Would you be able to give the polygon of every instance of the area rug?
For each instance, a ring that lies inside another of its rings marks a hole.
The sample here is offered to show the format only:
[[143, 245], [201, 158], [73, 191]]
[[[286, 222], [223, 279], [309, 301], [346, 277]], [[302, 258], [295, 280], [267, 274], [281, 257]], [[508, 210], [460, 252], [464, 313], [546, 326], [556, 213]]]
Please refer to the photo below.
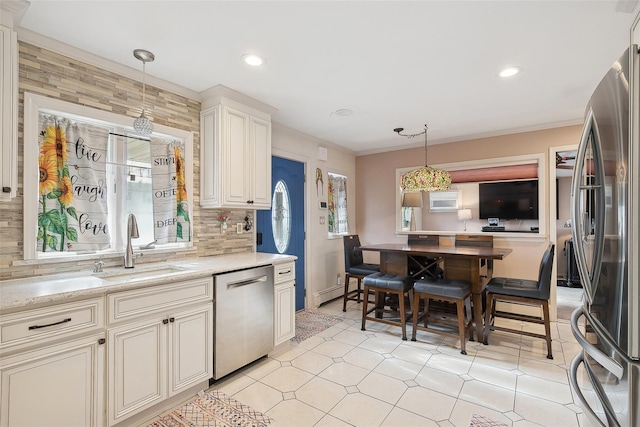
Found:
[[295, 337], [290, 340], [299, 343], [336, 324], [344, 320], [340, 317], [306, 309], [296, 313]]
[[504, 423], [494, 421], [486, 417], [477, 414], [473, 414], [470, 422], [469, 427], [508, 427], [508, 425]]
[[147, 427], [265, 427], [274, 421], [261, 413], [252, 409], [216, 390], [212, 390], [204, 393], [182, 406], [160, 416]]

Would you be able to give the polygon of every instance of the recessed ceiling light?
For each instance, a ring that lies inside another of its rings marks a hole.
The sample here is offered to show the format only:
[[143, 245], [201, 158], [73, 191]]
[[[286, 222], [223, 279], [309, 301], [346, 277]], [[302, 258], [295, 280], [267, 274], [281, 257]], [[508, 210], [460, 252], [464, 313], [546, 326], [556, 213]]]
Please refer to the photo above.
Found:
[[511, 77], [521, 72], [521, 67], [513, 66], [514, 67], [509, 67], [504, 69], [500, 71], [499, 76], [505, 78]]
[[349, 116], [353, 114], [353, 110], [347, 109], [339, 109], [334, 112], [335, 115], [345, 117], [345, 116]]
[[265, 59], [260, 56], [253, 54], [244, 54], [242, 57], [243, 61], [247, 64], [253, 66], [260, 66], [264, 64], [266, 62]]

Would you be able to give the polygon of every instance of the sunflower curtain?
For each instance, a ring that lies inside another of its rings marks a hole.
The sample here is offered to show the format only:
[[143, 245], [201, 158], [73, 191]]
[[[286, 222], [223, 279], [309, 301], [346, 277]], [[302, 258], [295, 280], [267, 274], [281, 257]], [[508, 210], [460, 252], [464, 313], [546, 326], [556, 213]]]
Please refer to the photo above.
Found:
[[109, 132], [107, 128], [74, 121], [66, 117], [49, 115], [41, 113], [39, 117], [40, 134], [39, 139], [39, 192], [37, 246], [39, 252], [76, 252], [100, 250], [110, 248], [110, 231], [108, 227], [108, 190], [106, 177], [107, 151]]
[[185, 181], [184, 160], [184, 142], [174, 141], [167, 144], [167, 140], [151, 138], [151, 165], [153, 201], [154, 236], [158, 244], [190, 241], [191, 236], [188, 200]]
[[344, 234], [348, 233], [347, 196], [347, 178], [346, 176], [329, 173], [328, 176], [328, 229], [329, 233], [340, 234]]

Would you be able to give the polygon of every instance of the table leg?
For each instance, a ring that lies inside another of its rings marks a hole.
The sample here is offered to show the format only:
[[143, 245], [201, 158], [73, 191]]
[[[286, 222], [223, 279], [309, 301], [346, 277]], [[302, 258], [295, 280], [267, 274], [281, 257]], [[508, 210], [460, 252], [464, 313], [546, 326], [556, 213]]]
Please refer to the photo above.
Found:
[[471, 297], [473, 305], [472, 312], [473, 320], [475, 323], [476, 336], [475, 338], [478, 342], [483, 340], [483, 297], [485, 284], [480, 276], [480, 260], [476, 258], [459, 258], [453, 257], [445, 258], [444, 264], [445, 268], [445, 278], [453, 280], [463, 280], [468, 281], [471, 285], [472, 296]]
[[476, 329], [476, 333], [475, 340], [478, 342], [484, 342], [483, 334], [484, 336], [483, 317], [483, 310], [482, 312], [483, 304], [483, 292], [478, 293], [472, 292], [473, 314], [473, 318], [475, 323]]

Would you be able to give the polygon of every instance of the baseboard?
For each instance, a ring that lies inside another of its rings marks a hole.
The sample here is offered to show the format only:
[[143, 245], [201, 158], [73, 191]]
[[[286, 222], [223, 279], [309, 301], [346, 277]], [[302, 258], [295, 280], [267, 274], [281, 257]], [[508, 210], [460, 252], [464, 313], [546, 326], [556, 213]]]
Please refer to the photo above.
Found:
[[[322, 304], [329, 301], [342, 296], [344, 292], [344, 285], [336, 285], [329, 288], [324, 289], [318, 292], [314, 293], [314, 306], [318, 307]], [[357, 283], [354, 284], [350, 283], [350, 291], [353, 285], [353, 289], [357, 289]]]

